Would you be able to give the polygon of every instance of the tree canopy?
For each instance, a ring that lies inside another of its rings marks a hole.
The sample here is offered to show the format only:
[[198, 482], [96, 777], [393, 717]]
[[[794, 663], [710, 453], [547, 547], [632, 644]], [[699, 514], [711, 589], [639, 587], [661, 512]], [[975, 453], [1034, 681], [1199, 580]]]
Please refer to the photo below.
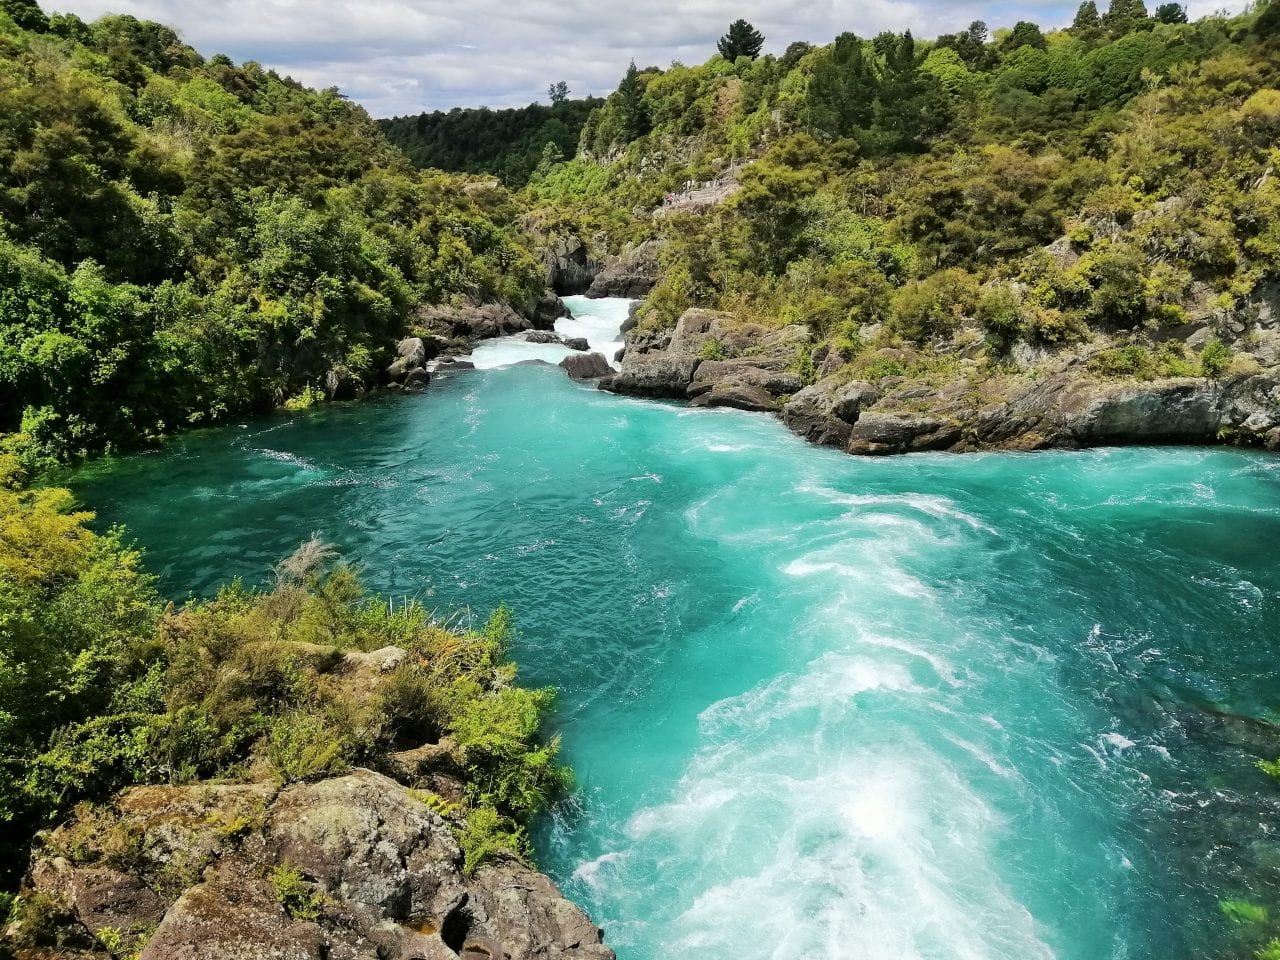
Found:
[[741, 57], [753, 59], [758, 57], [764, 45], [765, 37], [745, 19], [738, 19], [731, 24], [727, 32], [718, 42], [718, 51], [726, 60], [733, 61]]

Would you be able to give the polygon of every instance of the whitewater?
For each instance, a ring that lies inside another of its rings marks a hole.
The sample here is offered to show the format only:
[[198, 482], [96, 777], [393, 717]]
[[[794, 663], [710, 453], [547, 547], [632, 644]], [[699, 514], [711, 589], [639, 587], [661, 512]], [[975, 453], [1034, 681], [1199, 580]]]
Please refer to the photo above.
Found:
[[[373, 589], [477, 622], [501, 602], [516, 611], [521, 682], [559, 689], [555, 724], [577, 787], [538, 828], [538, 861], [603, 927], [622, 960], [701, 955], [751, 960], [811, 957], [869, 960], [1112, 960], [1227, 955], [1236, 933], [1217, 905], [1267, 876], [1253, 843], [1277, 811], [1259, 771], [1256, 718], [1273, 708], [1275, 624], [1280, 623], [1280, 459], [1224, 449], [1141, 449], [860, 459], [805, 444], [768, 416], [614, 397], [525, 360], [559, 361], [566, 348], [501, 340], [476, 349], [477, 370], [442, 375], [419, 397], [387, 398], [186, 435], [159, 453], [100, 463], [72, 480], [102, 524], [126, 522], [170, 595], [207, 594], [231, 575], [264, 584], [274, 562], [315, 531], [339, 547]], [[557, 328], [613, 358], [628, 303], [571, 299], [575, 317]]]

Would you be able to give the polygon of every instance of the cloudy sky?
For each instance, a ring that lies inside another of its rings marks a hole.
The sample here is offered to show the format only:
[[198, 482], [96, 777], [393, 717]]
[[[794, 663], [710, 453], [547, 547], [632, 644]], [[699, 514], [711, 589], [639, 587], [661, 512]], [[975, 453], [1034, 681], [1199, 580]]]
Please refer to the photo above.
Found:
[[[911, 29], [919, 37], [931, 37], [983, 18], [993, 30], [1025, 18], [1047, 26], [1069, 23], [1077, 3], [1052, 0], [731, 0], [359, 0], [44, 0], [45, 9], [73, 12], [89, 20], [110, 11], [168, 23], [204, 54], [225, 53], [238, 61], [255, 60], [317, 88], [335, 85], [378, 117], [456, 106], [513, 106], [545, 98], [548, 83], [565, 79], [576, 95], [605, 94], [614, 88], [631, 58], [641, 66], [704, 62], [715, 50], [715, 42], [734, 18], [746, 17], [766, 34], [768, 52], [781, 52], [792, 40], [826, 42], [847, 29], [868, 36], [885, 29]], [[1194, 17], [1243, 0], [1189, 0]]]

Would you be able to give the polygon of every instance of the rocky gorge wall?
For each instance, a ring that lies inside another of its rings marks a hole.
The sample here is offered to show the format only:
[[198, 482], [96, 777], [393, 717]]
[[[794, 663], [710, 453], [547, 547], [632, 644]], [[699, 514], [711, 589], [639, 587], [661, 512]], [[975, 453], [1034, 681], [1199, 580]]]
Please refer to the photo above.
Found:
[[[816, 443], [835, 446], [854, 454], [886, 454], [931, 450], [1032, 449], [1138, 443], [1233, 443], [1280, 449], [1280, 368], [1275, 348], [1280, 339], [1272, 316], [1239, 327], [1234, 338], [1240, 363], [1218, 377], [1184, 377], [1143, 380], [1098, 376], [1089, 361], [1110, 345], [1094, 343], [1036, 357], [1021, 366], [996, 365], [959, 354], [923, 373], [859, 379], [854, 369], [825, 346], [814, 347], [809, 329], [801, 324], [770, 329], [705, 310], [690, 309], [670, 331], [631, 330], [620, 372], [600, 381], [601, 389], [623, 394], [688, 400], [695, 406], [723, 406], [776, 413], [795, 432]], [[877, 351], [877, 360], [908, 371], [920, 353], [888, 346]]]

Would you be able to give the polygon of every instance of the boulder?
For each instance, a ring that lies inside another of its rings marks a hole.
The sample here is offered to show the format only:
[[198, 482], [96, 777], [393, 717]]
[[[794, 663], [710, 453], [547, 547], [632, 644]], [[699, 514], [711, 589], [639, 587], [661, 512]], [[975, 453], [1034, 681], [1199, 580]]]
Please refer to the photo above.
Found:
[[572, 234], [548, 239], [540, 252], [545, 271], [547, 286], [560, 296], [581, 294], [587, 291], [601, 269], [601, 264], [588, 250], [580, 238]]
[[929, 416], [907, 413], [866, 412], [861, 414], [851, 428], [847, 450], [852, 454], [885, 454], [948, 449], [961, 441], [962, 431], [958, 424]]
[[407, 392], [420, 392], [426, 388], [430, 380], [430, 375], [426, 369], [420, 367], [409, 371], [405, 375], [403, 381], [403, 389]]
[[691, 401], [691, 405], [697, 407], [725, 407], [757, 412], [776, 412], [781, 409], [781, 403], [773, 394], [759, 386], [739, 381], [718, 382], [709, 389], [700, 393]]
[[587, 338], [575, 337], [577, 338], [563, 338], [562, 343], [568, 348], [577, 351], [586, 351], [590, 348]]
[[697, 357], [672, 355], [665, 353], [632, 354], [629, 350], [622, 363], [622, 371], [599, 382], [600, 389], [622, 394], [648, 397], [682, 399], [686, 397], [688, 388], [701, 361]]
[[850, 437], [851, 424], [834, 415], [835, 393], [839, 387], [832, 381], [820, 381], [797, 392], [783, 407], [782, 414], [784, 424], [794, 432], [812, 442], [825, 445], [844, 447]]
[[518, 333], [535, 328], [533, 321], [519, 313], [508, 304], [494, 301], [483, 302], [468, 300], [458, 303], [431, 305], [420, 307], [416, 318], [419, 326], [441, 338], [451, 340], [477, 340]]
[[577, 380], [595, 379], [611, 376], [614, 372], [604, 356], [597, 352], [570, 355], [561, 360], [559, 366], [566, 370], [571, 378]]
[[437, 372], [447, 372], [453, 370], [475, 370], [475, 364], [470, 361], [451, 356], [438, 358], [433, 369]]
[[428, 359], [426, 349], [423, 339], [418, 337], [411, 337], [400, 341], [397, 345], [396, 350], [398, 359], [406, 361], [407, 368], [421, 367]]
[[529, 331], [524, 338], [527, 342], [538, 344], [558, 343], [562, 342], [558, 334], [550, 331], [540, 330]]
[[553, 329], [556, 321], [571, 315], [570, 311], [562, 299], [551, 292], [547, 292], [537, 300], [531, 311], [531, 320], [535, 329], [546, 330]]
[[751, 358], [715, 361], [705, 361], [699, 365], [695, 379], [688, 389], [690, 397], [695, 397], [710, 390], [716, 385], [722, 383], [734, 383], [758, 388], [775, 396], [788, 395], [798, 392], [804, 386], [799, 377], [787, 371], [781, 360]]

